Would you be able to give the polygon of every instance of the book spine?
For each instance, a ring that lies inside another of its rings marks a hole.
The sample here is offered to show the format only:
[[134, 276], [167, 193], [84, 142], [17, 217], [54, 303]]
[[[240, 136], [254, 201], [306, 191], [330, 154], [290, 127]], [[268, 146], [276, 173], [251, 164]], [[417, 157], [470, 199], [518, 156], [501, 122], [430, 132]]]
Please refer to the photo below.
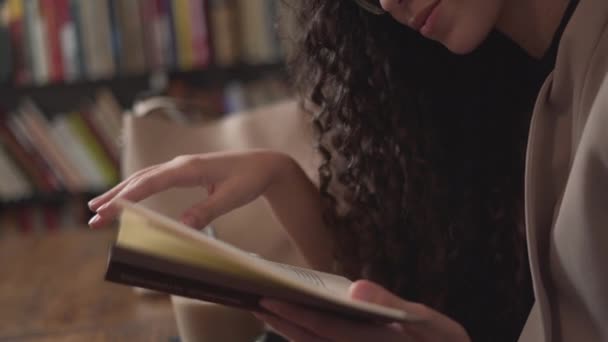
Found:
[[108, 0], [103, 0], [91, 1], [79, 0], [78, 6], [80, 17], [80, 27], [83, 31], [82, 38], [87, 71], [87, 77], [92, 80], [103, 79], [113, 76], [117, 70], [113, 56], [112, 37], [109, 6]]
[[33, 29], [34, 25], [33, 14], [30, 3], [23, 0], [17, 0], [14, 2], [20, 4], [22, 12], [22, 21], [21, 25], [23, 30], [23, 35], [21, 41], [24, 53], [24, 69], [26, 72], [19, 85], [24, 85], [33, 83], [34, 79], [34, 53], [35, 53], [33, 45]]
[[10, 36], [10, 43], [12, 50], [13, 71], [14, 73], [13, 77], [16, 84], [21, 85], [28, 83], [30, 79], [29, 71], [27, 67], [28, 63], [28, 55], [27, 36], [24, 25], [24, 17], [23, 0], [8, 0], [7, 6], [8, 20]]
[[210, 53], [208, 33], [208, 27], [206, 15], [206, 1], [202, 0], [189, 0], [190, 17], [191, 23], [190, 27], [192, 43], [193, 59], [193, 66], [197, 68], [204, 68], [210, 63]]
[[122, 116], [123, 110], [111, 91], [108, 89], [100, 89], [96, 95], [95, 104], [95, 109], [94, 114], [97, 118], [97, 120], [104, 123], [118, 150], [122, 147], [119, 140], [123, 122], [123, 118]]
[[93, 135], [95, 140], [103, 150], [104, 154], [111, 163], [114, 169], [118, 170], [120, 166], [120, 159], [118, 151], [114, 149], [113, 143], [114, 137], [106, 135], [103, 126], [96, 119], [96, 117], [93, 111], [95, 109], [92, 105], [91, 108], [86, 110], [82, 111], [81, 116], [88, 129]]
[[69, 114], [67, 119], [71, 128], [78, 138], [82, 141], [88, 152], [92, 156], [96, 163], [97, 167], [103, 176], [106, 184], [112, 185], [117, 183], [119, 178], [118, 171], [113, 164], [111, 158], [106, 154], [104, 149], [93, 133], [87, 125], [87, 124], [83, 118], [83, 114], [79, 112], [73, 112]]
[[48, 44], [45, 23], [45, 19], [42, 14], [39, 0], [29, 0], [25, 2], [26, 24], [28, 28], [28, 43], [32, 54], [30, 55], [33, 79], [34, 83], [38, 85], [42, 85], [47, 83], [49, 79], [48, 50]]
[[258, 304], [261, 297], [258, 295], [245, 293], [189, 279], [184, 278], [174, 275], [168, 273], [155, 271], [111, 260], [110, 258], [105, 276], [105, 280], [121, 284], [149, 289], [161, 292], [169, 293], [174, 295], [196, 299], [241, 308], [247, 310], [262, 311]]
[[51, 192], [53, 189], [53, 185], [46, 177], [41, 167], [37, 165], [37, 161], [29, 155], [27, 151], [21, 146], [4, 121], [0, 122], [0, 144], [5, 146], [7, 149], [21, 166], [35, 185], [37, 190], [42, 193]]
[[62, 79], [65, 81], [75, 81], [78, 77], [78, 59], [76, 29], [70, 8], [69, 0], [55, 0], [56, 10], [58, 25], [58, 36], [61, 59], [60, 61], [62, 70]]
[[210, 0], [209, 9], [210, 34], [213, 56], [213, 62], [220, 66], [229, 66], [237, 63], [239, 57], [238, 36], [236, 32], [237, 28], [236, 17], [236, 9], [234, 0]]
[[[13, 67], [13, 54], [10, 39], [10, 23], [8, 18], [5, 16], [0, 18], [0, 83], [5, 83], [10, 80]], [[0, 1], [0, 11], [7, 11], [4, 7], [6, 4]]]
[[54, 136], [65, 154], [84, 176], [87, 183], [87, 188], [94, 190], [101, 190], [110, 185], [105, 182], [103, 175], [100, 171], [93, 157], [87, 150], [85, 144], [72, 129], [68, 121], [69, 119], [68, 115], [63, 115], [53, 122], [51, 129]]
[[81, 17], [81, 12], [80, 7], [79, 0], [69, 0], [69, 6], [70, 16], [72, 20], [74, 45], [75, 63], [74, 68], [75, 70], [74, 79], [85, 79], [86, 77], [87, 70], [85, 53], [84, 50], [85, 48], [83, 40], [83, 31]]
[[32, 194], [32, 187], [28, 181], [24, 176], [20, 169], [13, 159], [9, 155], [3, 146], [0, 146], [0, 199], [12, 201], [22, 199]]
[[192, 24], [190, 19], [189, 6], [189, 0], [173, 0], [172, 5], [177, 46], [178, 54], [178, 68], [181, 70], [191, 70], [194, 64], [194, 55], [192, 44]]
[[109, 20], [110, 20], [112, 48], [112, 54], [117, 70], [122, 71], [124, 68], [122, 60], [122, 55], [124, 52], [123, 46], [124, 42], [123, 37], [123, 31], [121, 17], [120, 12], [120, 0], [108, 0], [109, 12], [110, 16]]
[[179, 69], [179, 48], [177, 43], [176, 18], [176, 14], [174, 11], [173, 0], [160, 0], [163, 11], [165, 13], [167, 20], [167, 41], [169, 54], [168, 55], [168, 65], [171, 69], [175, 70]]
[[57, 144], [51, 136], [48, 126], [48, 122], [35, 104], [30, 100], [26, 100], [20, 105], [21, 118], [30, 135], [34, 138], [35, 143], [41, 154], [48, 156], [54, 169], [61, 175], [65, 185], [72, 192], [76, 193], [86, 188], [86, 184], [76, 168], [65, 158]]
[[112, 36], [109, 6], [109, 0], [98, 0], [93, 2], [95, 5], [94, 9], [96, 36], [96, 40], [94, 41], [95, 47], [95, 51], [100, 57], [99, 72], [98, 76], [101, 78], [110, 78], [114, 76], [118, 69], [116, 67], [112, 52]]
[[60, 22], [61, 18], [61, 7], [56, 0], [40, 0], [40, 4], [41, 14], [44, 19], [43, 21], [46, 32], [46, 37], [48, 52], [48, 80], [52, 82], [62, 81], [64, 79], [63, 58], [60, 40], [60, 26], [64, 23]]
[[61, 174], [54, 168], [49, 156], [42, 153], [36, 146], [35, 140], [32, 134], [28, 131], [20, 117], [20, 115], [15, 114], [6, 120], [6, 126], [9, 132], [14, 136], [17, 141], [24, 149], [35, 163], [34, 166], [44, 173], [46, 179], [54, 191], [62, 191], [66, 189], [65, 182], [63, 179]]
[[143, 42], [144, 50], [145, 54], [144, 55], [146, 63], [151, 70], [157, 70], [161, 68], [160, 58], [157, 53], [158, 50], [156, 44], [158, 35], [157, 31], [156, 16], [156, 1], [144, 0], [139, 0], [139, 10], [141, 19], [142, 27], [140, 34]]

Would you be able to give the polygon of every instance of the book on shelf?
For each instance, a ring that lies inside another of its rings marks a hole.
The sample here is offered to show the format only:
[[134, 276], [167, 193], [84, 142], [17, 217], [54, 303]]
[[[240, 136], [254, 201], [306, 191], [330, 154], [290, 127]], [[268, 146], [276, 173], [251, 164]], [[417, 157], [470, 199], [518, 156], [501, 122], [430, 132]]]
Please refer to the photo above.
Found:
[[138, 204], [120, 199], [115, 202], [123, 209], [116, 242], [110, 249], [105, 279], [114, 282], [204, 300], [251, 310], [263, 310], [259, 306], [259, 299], [266, 297], [282, 300], [353, 319], [385, 322], [415, 320], [414, 316], [403, 311], [349, 298], [348, 291], [351, 282], [344, 277], [299, 267], [268, 261], [213, 238]]
[[243, 58], [253, 64], [264, 63], [268, 61], [277, 61], [281, 59], [280, 50], [280, 45], [278, 42], [277, 33], [274, 28], [276, 20], [276, 8], [279, 4], [275, 1], [261, 0], [238, 0], [237, 4], [238, 16], [240, 23], [239, 37], [241, 37], [241, 51]]
[[213, 44], [213, 57], [216, 64], [220, 66], [228, 66], [234, 64], [238, 61], [239, 57], [238, 20], [235, 8], [235, 0], [210, 0], [209, 6], [210, 16], [211, 37]]
[[15, 132], [15, 129], [11, 129], [7, 118], [3, 118], [0, 122], [0, 143], [15, 160], [18, 165], [22, 168], [23, 172], [26, 176], [34, 185], [37, 191], [41, 193], [49, 193], [57, 191], [61, 188], [59, 181], [53, 173], [49, 166], [33, 147]]
[[117, 62], [117, 66], [122, 74], [140, 74], [146, 72], [146, 61], [144, 43], [144, 36], [141, 5], [136, 1], [110, 0], [109, 5], [110, 5], [112, 29], [113, 29], [114, 57]]
[[40, 150], [40, 154], [47, 157], [49, 162], [53, 168], [59, 175], [67, 190], [71, 192], [78, 192], [86, 190], [86, 183], [84, 179], [84, 175], [78, 172], [78, 167], [70, 162], [52, 135], [48, 121], [41, 112], [39, 108], [30, 100], [24, 100], [19, 108], [19, 115], [12, 117], [19, 122], [32, 140], [36, 147]]
[[[0, 81], [10, 78], [14, 85], [43, 85], [51, 83], [106, 79], [122, 75], [131, 75], [160, 70], [177, 71], [205, 70], [213, 60], [219, 66], [229, 66], [239, 64], [274, 64], [282, 61], [283, 49], [275, 28], [280, 0], [50, 0], [2, 0], [0, 4], [0, 41], [2, 62], [10, 56], [11, 63], [0, 66]], [[2, 70], [10, 65], [12, 69]]]
[[111, 39], [116, 38], [112, 35], [110, 11], [108, 1], [75, 1], [74, 6], [76, 11], [74, 14], [79, 17], [79, 28], [81, 31], [81, 42], [80, 47], [83, 51], [83, 61], [86, 78], [91, 80], [113, 77], [117, 72], [114, 49], [116, 46]]
[[[23, 177], [29, 181], [34, 190], [33, 194], [50, 194], [66, 191], [70, 193], [85, 193], [102, 191], [115, 184], [119, 177], [120, 131], [122, 110], [108, 90], [100, 90], [93, 104], [65, 113], [56, 113], [52, 115], [45, 115], [39, 107], [30, 99], [23, 99], [18, 107], [10, 113], [0, 113], [0, 145], [17, 165]], [[10, 178], [0, 178], [0, 187], [9, 186]], [[0, 201], [9, 200], [0, 194]]]
[[32, 189], [32, 185], [20, 170], [15, 160], [11, 158], [7, 150], [0, 145], [0, 179], [4, 180], [0, 186], [0, 196], [9, 201], [19, 200], [30, 196], [33, 191]]
[[10, 41], [10, 29], [9, 22], [8, 13], [6, 10], [4, 13], [0, 13], [0, 82], [5, 82], [10, 79], [11, 75], [11, 71], [13, 60], [12, 51]]
[[[56, 113], [46, 112], [32, 99], [25, 96], [14, 110], [4, 113], [0, 111], [0, 145], [7, 150], [23, 175], [32, 185], [35, 195], [65, 192], [78, 194], [101, 191], [117, 183], [119, 178], [121, 142], [120, 136], [123, 111], [109, 89], [99, 90], [91, 103]], [[195, 113], [185, 113], [191, 116], [187, 121], [194, 123], [220, 117], [222, 114], [256, 107], [288, 97], [288, 87], [283, 81], [275, 79], [263, 79], [244, 83], [230, 83], [224, 89], [218, 88], [205, 89], [195, 88], [168, 88], [168, 96], [180, 99], [187, 99]], [[1, 187], [8, 179], [0, 179]], [[0, 203], [4, 200], [0, 194]]]

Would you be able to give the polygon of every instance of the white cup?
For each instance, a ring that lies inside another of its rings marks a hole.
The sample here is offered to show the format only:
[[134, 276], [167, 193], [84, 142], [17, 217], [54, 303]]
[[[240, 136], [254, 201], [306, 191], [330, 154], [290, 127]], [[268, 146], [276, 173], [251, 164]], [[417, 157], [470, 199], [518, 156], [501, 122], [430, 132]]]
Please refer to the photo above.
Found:
[[218, 341], [235, 342], [251, 342], [264, 333], [264, 324], [253, 316], [249, 311], [242, 310], [208, 302], [175, 296], [171, 296], [171, 299], [181, 341], [186, 342], [214, 342]]

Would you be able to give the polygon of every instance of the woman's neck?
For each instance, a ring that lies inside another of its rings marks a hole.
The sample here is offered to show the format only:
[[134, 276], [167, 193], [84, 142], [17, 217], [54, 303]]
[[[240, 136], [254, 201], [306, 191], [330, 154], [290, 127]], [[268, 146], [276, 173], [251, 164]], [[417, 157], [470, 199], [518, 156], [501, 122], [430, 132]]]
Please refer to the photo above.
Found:
[[525, 50], [532, 56], [539, 59], [543, 57], [550, 46], [554, 36], [558, 28], [568, 6], [569, 0], [505, 0], [505, 3], [496, 26], [497, 30], [508, 36]]

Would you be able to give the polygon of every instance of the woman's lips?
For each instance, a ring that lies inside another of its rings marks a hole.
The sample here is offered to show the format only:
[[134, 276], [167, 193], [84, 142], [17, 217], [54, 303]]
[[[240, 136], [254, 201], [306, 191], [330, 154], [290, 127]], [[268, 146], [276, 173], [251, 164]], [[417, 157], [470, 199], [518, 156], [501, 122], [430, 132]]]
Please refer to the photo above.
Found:
[[441, 0], [437, 0], [432, 3], [422, 10], [416, 15], [415, 16], [411, 22], [411, 26], [414, 30], [419, 31], [424, 25], [434, 10], [438, 5], [440, 1]]

